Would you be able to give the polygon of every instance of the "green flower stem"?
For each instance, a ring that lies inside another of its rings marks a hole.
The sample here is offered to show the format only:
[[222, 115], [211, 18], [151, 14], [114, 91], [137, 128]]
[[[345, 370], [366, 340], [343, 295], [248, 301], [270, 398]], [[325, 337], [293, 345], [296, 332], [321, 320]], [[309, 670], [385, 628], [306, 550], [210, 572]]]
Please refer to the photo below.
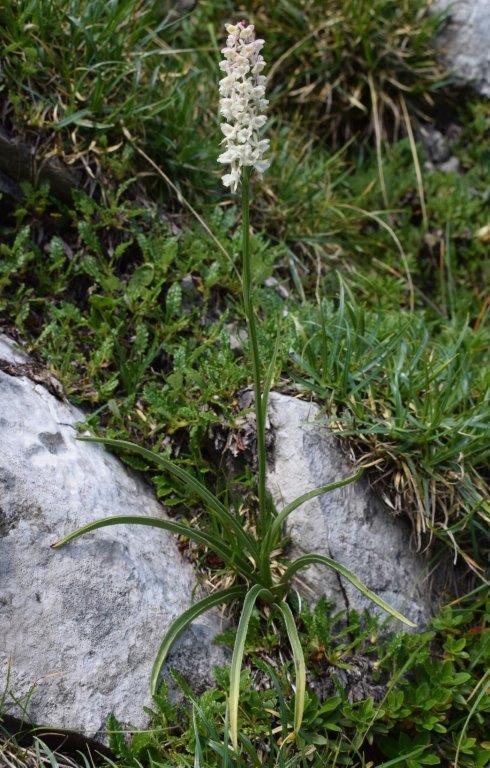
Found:
[[[252, 270], [250, 240], [249, 204], [250, 170], [246, 168], [242, 173], [241, 183], [242, 193], [242, 285], [244, 308], [247, 322], [250, 344], [254, 389], [254, 402], [256, 421], [258, 472], [259, 520], [260, 532], [263, 537], [266, 533], [268, 512], [267, 507], [266, 484], [266, 456], [265, 431], [266, 415], [262, 406], [261, 368], [253, 302]], [[269, 562], [262, 561], [260, 567], [263, 583], [269, 587], [272, 583]]]

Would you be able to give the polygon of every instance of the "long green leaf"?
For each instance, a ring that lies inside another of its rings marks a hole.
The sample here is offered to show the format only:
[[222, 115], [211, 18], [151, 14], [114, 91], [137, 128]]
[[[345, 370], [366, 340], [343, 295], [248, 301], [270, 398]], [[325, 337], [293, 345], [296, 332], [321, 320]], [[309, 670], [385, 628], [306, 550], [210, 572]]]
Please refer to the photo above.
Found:
[[257, 553], [254, 542], [246, 533], [238, 521], [226, 508], [219, 499], [191, 474], [173, 462], [160, 455], [131, 442], [117, 439], [81, 436], [77, 439], [87, 442], [98, 443], [142, 456], [147, 461], [160, 467], [181, 481], [185, 486], [193, 491], [219, 519], [226, 531], [233, 531], [237, 539], [246, 550], [256, 557]]
[[[396, 757], [388, 761], [378, 765], [378, 768], [392, 768], [392, 766], [402, 763], [406, 765], [409, 758], [415, 758], [421, 756], [424, 751], [428, 749], [428, 745], [422, 745], [415, 748], [409, 752], [406, 752], [402, 755]], [[423, 764], [417, 762], [418, 765]]]
[[204, 758], [200, 740], [199, 730], [197, 722], [196, 713], [196, 709], [194, 705], [192, 708], [192, 719], [194, 735], [195, 745], [194, 768], [203, 768], [204, 764]]
[[458, 768], [459, 762], [459, 756], [462, 744], [470, 721], [477, 710], [481, 701], [488, 693], [488, 687], [487, 683], [490, 677], [490, 669], [483, 676], [467, 700], [467, 704], [468, 702], [481, 685], [481, 689], [472, 706], [465, 721], [458, 740], [456, 753], [453, 764], [454, 768]]
[[238, 709], [240, 686], [240, 676], [246, 637], [250, 619], [256, 600], [262, 595], [268, 594], [272, 599], [271, 592], [257, 583], [247, 593], [244, 600], [242, 610], [235, 641], [231, 665], [230, 674], [229, 709], [230, 715], [230, 732], [232, 744], [235, 750], [238, 748]]
[[272, 385], [279, 348], [281, 326], [279, 324], [277, 331], [275, 343], [272, 355], [269, 364], [267, 372], [264, 379], [261, 401], [262, 399], [262, 410], [264, 414], [264, 418], [267, 418], [267, 413], [270, 390]]
[[172, 645], [184, 629], [197, 617], [208, 610], [218, 605], [232, 601], [244, 595], [244, 588], [239, 586], [235, 586], [230, 588], [216, 592], [204, 598], [193, 605], [181, 614], [170, 626], [159, 649], [154, 663], [152, 669], [150, 681], [150, 689], [153, 697], [157, 692], [159, 679], [162, 668], [170, 649]]
[[306, 683], [306, 671], [304, 655], [292, 612], [288, 604], [282, 601], [278, 606], [283, 616], [293, 655], [296, 678], [294, 725], [294, 730], [297, 735], [301, 726], [304, 710]]
[[283, 576], [282, 581], [284, 584], [288, 584], [295, 573], [302, 569], [307, 567], [312, 564], [323, 564], [333, 569], [355, 586], [358, 590], [373, 602], [399, 621], [411, 627], [416, 627], [415, 623], [408, 619], [378, 596], [363, 583], [359, 578], [343, 565], [332, 559], [326, 556], [315, 554], [308, 554], [300, 557], [289, 566]]
[[245, 576], [249, 578], [251, 571], [246, 561], [237, 560], [232, 550], [220, 541], [218, 537], [200, 531], [187, 525], [173, 521], [159, 518], [142, 516], [112, 516], [89, 523], [77, 529], [53, 544], [52, 548], [57, 549], [80, 536], [103, 527], [124, 524], [136, 524], [165, 529], [175, 534], [185, 536], [198, 543], [203, 544], [215, 552], [228, 564], [232, 566]]
[[298, 497], [289, 504], [285, 506], [275, 518], [272, 524], [271, 535], [271, 540], [274, 541], [275, 537], [280, 535], [282, 526], [288, 515], [304, 503], [318, 496], [336, 489], [344, 487], [359, 479], [363, 473], [363, 468], [360, 468], [355, 474], [341, 480], [330, 483], [312, 490]]

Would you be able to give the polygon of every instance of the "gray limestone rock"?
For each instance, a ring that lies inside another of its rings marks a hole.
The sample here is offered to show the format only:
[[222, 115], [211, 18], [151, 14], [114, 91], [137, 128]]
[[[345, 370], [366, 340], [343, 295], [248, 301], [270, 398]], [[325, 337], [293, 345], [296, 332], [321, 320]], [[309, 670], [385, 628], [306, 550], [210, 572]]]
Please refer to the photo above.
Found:
[[[103, 447], [77, 441], [75, 424], [85, 419], [81, 412], [29, 377], [30, 360], [4, 337], [0, 341], [0, 691], [7, 689], [7, 711], [18, 716], [24, 704], [27, 717], [34, 722], [67, 728], [102, 738], [106, 718], [112, 711], [122, 723], [141, 729], [147, 722], [143, 707], [151, 704], [148, 689], [150, 670], [163, 635], [172, 620], [193, 603], [197, 586], [191, 565], [183, 560], [170, 533], [141, 526], [115, 526], [92, 533], [55, 552], [49, 546], [61, 536], [94, 519], [117, 514], [165, 516], [148, 486]], [[170, 661], [198, 690], [211, 682], [213, 666], [226, 662], [220, 647], [213, 645], [213, 636], [222, 629], [219, 614], [207, 614], [197, 621], [176, 646]], [[18, 699], [20, 706], [13, 703], [12, 695]]]
[[[291, 557], [312, 553], [323, 554], [338, 560], [352, 571], [377, 594], [421, 627], [427, 623], [430, 615], [430, 601], [425, 584], [425, 561], [410, 549], [410, 529], [403, 520], [393, 518], [383, 503], [369, 488], [365, 479], [316, 498], [302, 505], [290, 515], [288, 525], [292, 546]], [[316, 405], [278, 393], [271, 393], [268, 418], [275, 433], [275, 447], [268, 475], [268, 486], [279, 508], [289, 503], [302, 494], [317, 487], [353, 474], [353, 467], [341, 452], [338, 444], [325, 425], [316, 421], [319, 411]], [[301, 572], [299, 585], [314, 602], [323, 594], [340, 606], [380, 611], [348, 582], [326, 567], [314, 566]]]
[[448, 23], [438, 39], [438, 43], [446, 63], [455, 73], [461, 81], [474, 86], [482, 95], [490, 96], [490, 4], [489, 0], [436, 0], [433, 7], [438, 11], [447, 11], [448, 17]]

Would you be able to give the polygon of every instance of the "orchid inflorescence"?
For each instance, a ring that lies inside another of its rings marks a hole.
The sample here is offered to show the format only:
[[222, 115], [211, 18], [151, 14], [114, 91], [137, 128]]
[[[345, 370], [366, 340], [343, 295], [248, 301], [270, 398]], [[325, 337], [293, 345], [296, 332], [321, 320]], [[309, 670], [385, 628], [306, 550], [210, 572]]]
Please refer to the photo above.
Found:
[[230, 165], [230, 172], [225, 174], [222, 178], [224, 185], [231, 188], [232, 193], [236, 191], [241, 178], [241, 170], [246, 167], [253, 168], [261, 174], [268, 168], [270, 163], [264, 156], [269, 146], [269, 140], [260, 138], [260, 130], [266, 123], [265, 111], [268, 104], [265, 94], [266, 77], [261, 74], [265, 66], [264, 58], [260, 52], [264, 44], [263, 40], [255, 38], [254, 26], [240, 21], [237, 25], [225, 25], [228, 35], [226, 47], [222, 49], [224, 59], [220, 63], [220, 69], [226, 74], [219, 83], [220, 99], [220, 113], [226, 121], [220, 126], [224, 136], [223, 143], [227, 150], [218, 157], [218, 162]]

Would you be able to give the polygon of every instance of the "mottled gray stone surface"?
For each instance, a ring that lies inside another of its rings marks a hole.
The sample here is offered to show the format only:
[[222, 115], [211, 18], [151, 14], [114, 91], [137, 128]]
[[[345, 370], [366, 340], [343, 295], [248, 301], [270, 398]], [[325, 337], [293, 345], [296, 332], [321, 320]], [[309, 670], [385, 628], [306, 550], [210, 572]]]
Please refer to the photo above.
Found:
[[490, 96], [490, 0], [435, 0], [434, 9], [438, 11], [443, 10], [448, 12], [448, 23], [438, 39], [438, 44], [446, 63], [463, 82], [473, 85], [480, 93], [486, 96]]
[[14, 364], [20, 364], [28, 362], [29, 358], [22, 350], [20, 346], [17, 345], [4, 334], [0, 334], [0, 360]]
[[[0, 337], [0, 691], [6, 687], [27, 706], [27, 715], [34, 722], [73, 729], [101, 737], [107, 715], [113, 711], [121, 722], [137, 728], [147, 725], [143, 707], [150, 704], [148, 689], [150, 670], [162, 637], [172, 620], [193, 602], [196, 583], [191, 565], [183, 560], [170, 533], [145, 527], [118, 526], [101, 530], [80, 539], [56, 552], [49, 547], [56, 539], [90, 520], [115, 514], [166, 515], [146, 484], [103, 448], [75, 440], [75, 423], [84, 419], [83, 414], [26, 377], [5, 372], [5, 363], [25, 365], [29, 359]], [[214, 613], [197, 621], [173, 653], [170, 664], [180, 669], [196, 689], [210, 683], [212, 667], [224, 661], [222, 652], [211, 640], [221, 628], [219, 616]], [[20, 710], [10, 700], [9, 711], [17, 716]]]
[[[292, 541], [292, 557], [312, 552], [329, 556], [345, 565], [381, 597], [422, 627], [430, 617], [430, 601], [424, 584], [425, 560], [410, 550], [410, 530], [403, 520], [393, 518], [385, 506], [368, 487], [366, 479], [321, 496], [302, 505], [289, 516], [288, 531]], [[270, 399], [269, 418], [275, 433], [275, 448], [268, 476], [269, 487], [279, 508], [289, 503], [302, 494], [317, 487], [353, 474], [353, 467], [341, 452], [338, 443], [324, 423], [316, 422], [319, 406], [273, 392]], [[315, 600], [324, 594], [342, 607], [377, 609], [348, 582], [326, 567], [313, 566], [300, 574], [304, 595]]]

